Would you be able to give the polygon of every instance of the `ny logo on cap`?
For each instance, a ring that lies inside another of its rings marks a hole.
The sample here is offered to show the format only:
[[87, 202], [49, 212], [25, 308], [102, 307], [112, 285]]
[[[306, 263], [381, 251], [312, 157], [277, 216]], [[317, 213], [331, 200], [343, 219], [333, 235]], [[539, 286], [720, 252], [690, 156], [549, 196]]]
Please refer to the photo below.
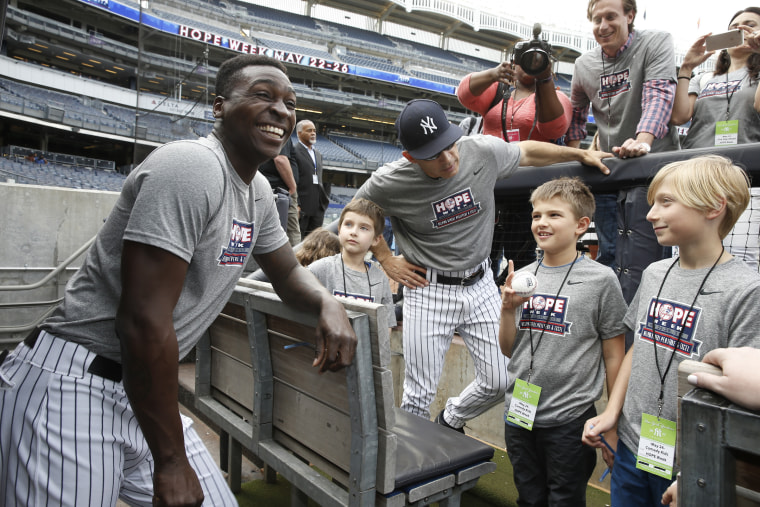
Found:
[[432, 133], [438, 128], [435, 124], [433, 120], [429, 115], [425, 118], [421, 119], [420, 125], [423, 129], [423, 133], [427, 135]]

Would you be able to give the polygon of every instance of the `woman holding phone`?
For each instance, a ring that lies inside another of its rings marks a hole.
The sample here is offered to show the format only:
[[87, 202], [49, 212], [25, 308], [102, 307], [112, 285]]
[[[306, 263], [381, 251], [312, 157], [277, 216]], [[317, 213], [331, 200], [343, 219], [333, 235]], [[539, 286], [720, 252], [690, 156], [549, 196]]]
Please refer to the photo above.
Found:
[[692, 121], [683, 148], [692, 148], [733, 145], [760, 141], [760, 99], [757, 76], [760, 72], [760, 61], [758, 33], [760, 33], [760, 7], [749, 7], [733, 15], [728, 30], [743, 30], [745, 44], [721, 50], [713, 72], [691, 77], [693, 70], [713, 55], [715, 51], [707, 51], [706, 40], [711, 34], [700, 37], [689, 49], [680, 68], [671, 122], [677, 126]]
[[[737, 12], [731, 19], [728, 30], [742, 30], [744, 43], [720, 51], [714, 71], [691, 76], [693, 70], [713, 55], [715, 51], [708, 51], [706, 43], [710, 34], [701, 37], [690, 47], [679, 70], [676, 92], [671, 120], [672, 124], [681, 125], [691, 121], [688, 133], [682, 145], [684, 149], [738, 145], [760, 141], [760, 88], [758, 82], [760, 71], [760, 7], [749, 7]], [[760, 269], [760, 188], [751, 188], [751, 205], [740, 217], [731, 233], [723, 240], [726, 249], [756, 269]]]

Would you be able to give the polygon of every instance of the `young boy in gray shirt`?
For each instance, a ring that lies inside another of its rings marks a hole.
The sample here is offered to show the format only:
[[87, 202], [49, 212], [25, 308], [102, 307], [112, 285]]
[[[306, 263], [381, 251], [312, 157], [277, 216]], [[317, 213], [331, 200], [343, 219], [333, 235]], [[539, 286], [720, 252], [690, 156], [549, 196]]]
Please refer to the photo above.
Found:
[[387, 309], [389, 327], [396, 327], [395, 310], [388, 278], [375, 261], [365, 261], [366, 254], [382, 237], [385, 221], [383, 210], [374, 203], [366, 199], [354, 199], [345, 206], [340, 215], [338, 233], [341, 249], [339, 254], [320, 259], [307, 266], [325, 287], [334, 295], [384, 304]]
[[[626, 355], [604, 412], [586, 422], [583, 432], [583, 442], [598, 447], [604, 445], [600, 436], [603, 432], [616, 452], [611, 484], [611, 504], [617, 506], [659, 505], [662, 494], [671, 483], [675, 456], [678, 364], [685, 359], [701, 360], [709, 350], [725, 347], [760, 347], [760, 339], [757, 334], [756, 309], [760, 303], [760, 275], [724, 249], [722, 242], [750, 201], [749, 181], [745, 173], [730, 160], [716, 155], [709, 155], [668, 164], [657, 173], [648, 190], [648, 201], [652, 207], [647, 215], [661, 246], [679, 246], [679, 258], [656, 261], [644, 271], [641, 284], [625, 317], [625, 325], [635, 333], [634, 343]], [[616, 443], [608, 432], [616, 427], [619, 439]]]
[[510, 383], [506, 393], [505, 438], [521, 506], [570, 505], [585, 506], [586, 486], [596, 463], [596, 450], [582, 444], [580, 438], [585, 420], [596, 415], [594, 404], [601, 396], [606, 373], [608, 391], [614, 385], [624, 354], [624, 326], [622, 322], [626, 306], [619, 283], [612, 269], [583, 256], [576, 250], [577, 239], [587, 231], [595, 206], [594, 198], [587, 186], [578, 179], [564, 177], [544, 183], [532, 193], [530, 201], [533, 207], [531, 231], [544, 257], [520, 270], [534, 273], [537, 279], [536, 293], [526, 298], [518, 296], [512, 288], [513, 266], [509, 260], [509, 275], [502, 290], [502, 311], [499, 340], [502, 353], [511, 358], [508, 368]]

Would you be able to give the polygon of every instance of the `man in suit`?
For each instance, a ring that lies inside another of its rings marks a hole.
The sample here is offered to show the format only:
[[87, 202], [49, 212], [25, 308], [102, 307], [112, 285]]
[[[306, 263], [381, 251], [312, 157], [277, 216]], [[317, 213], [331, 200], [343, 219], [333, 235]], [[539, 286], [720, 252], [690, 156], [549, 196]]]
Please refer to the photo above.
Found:
[[323, 169], [322, 156], [314, 147], [316, 143], [316, 126], [309, 120], [302, 120], [297, 123], [296, 128], [299, 141], [295, 147], [296, 159], [299, 171], [298, 186], [298, 197], [300, 213], [300, 228], [303, 239], [313, 230], [322, 226], [325, 212], [329, 203], [329, 195], [323, 186], [322, 173]]

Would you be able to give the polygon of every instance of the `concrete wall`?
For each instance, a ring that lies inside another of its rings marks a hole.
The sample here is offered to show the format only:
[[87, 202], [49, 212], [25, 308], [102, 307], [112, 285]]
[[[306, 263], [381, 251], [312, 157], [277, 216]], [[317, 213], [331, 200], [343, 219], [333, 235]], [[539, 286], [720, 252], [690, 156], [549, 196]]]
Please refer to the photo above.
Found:
[[[97, 233], [118, 198], [118, 193], [112, 192], [70, 189], [7, 183], [0, 183], [0, 286], [26, 285], [36, 282], [57, 266]], [[60, 296], [65, 285], [73, 270], [69, 270], [42, 287], [31, 291], [17, 292], [0, 291], [0, 303], [52, 300]], [[0, 326], [16, 326], [30, 322], [42, 312], [41, 308], [20, 308], [9, 309], [0, 307]], [[82, 264], [82, 255], [73, 263], [74, 269]]]

